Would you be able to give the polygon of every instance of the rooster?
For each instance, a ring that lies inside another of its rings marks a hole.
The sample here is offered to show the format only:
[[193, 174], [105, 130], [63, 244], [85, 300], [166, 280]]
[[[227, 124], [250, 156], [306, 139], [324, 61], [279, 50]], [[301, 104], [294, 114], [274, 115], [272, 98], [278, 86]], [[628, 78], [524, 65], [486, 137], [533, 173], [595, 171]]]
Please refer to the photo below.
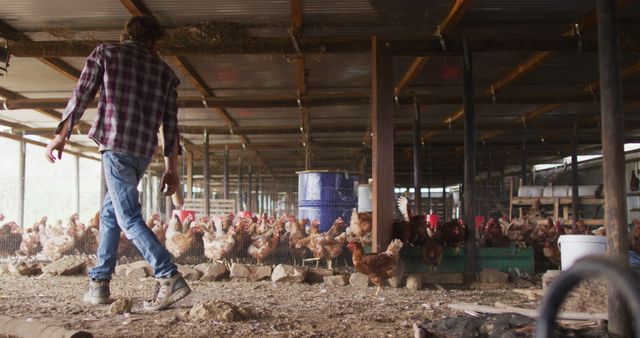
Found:
[[484, 243], [486, 247], [505, 247], [509, 246], [509, 239], [503, 232], [502, 228], [497, 221], [492, 217], [484, 226]]
[[440, 237], [443, 241], [446, 246], [459, 248], [465, 245], [466, 239], [466, 227], [463, 221], [459, 219], [457, 220], [455, 219], [448, 222], [443, 223], [439, 229]]
[[389, 245], [386, 251], [376, 254], [365, 255], [361, 243], [354, 241], [349, 242], [347, 246], [352, 252], [352, 261], [354, 266], [357, 271], [368, 276], [373, 283], [377, 286], [376, 296], [377, 296], [384, 281], [394, 276], [395, 275], [399, 259], [399, 253], [403, 245], [402, 240], [394, 239]]
[[397, 221], [395, 221], [393, 225], [393, 237], [401, 240], [405, 244], [413, 246], [421, 246], [429, 239], [427, 232], [428, 224], [425, 215], [412, 215], [408, 199], [404, 196], [400, 196], [397, 201], [397, 205], [404, 219]]
[[166, 233], [166, 238], [165, 245], [168, 251], [173, 255], [175, 259], [185, 258], [189, 253], [193, 253], [197, 244], [195, 243], [199, 239], [197, 234], [202, 235], [202, 230], [198, 227], [194, 227], [190, 228], [184, 233], [181, 232], [182, 224], [177, 216], [170, 220]]
[[351, 217], [349, 229], [351, 234], [352, 234], [364, 244], [371, 244], [372, 240], [371, 238], [372, 228], [372, 214], [368, 212], [357, 212], [357, 208], [353, 208]]

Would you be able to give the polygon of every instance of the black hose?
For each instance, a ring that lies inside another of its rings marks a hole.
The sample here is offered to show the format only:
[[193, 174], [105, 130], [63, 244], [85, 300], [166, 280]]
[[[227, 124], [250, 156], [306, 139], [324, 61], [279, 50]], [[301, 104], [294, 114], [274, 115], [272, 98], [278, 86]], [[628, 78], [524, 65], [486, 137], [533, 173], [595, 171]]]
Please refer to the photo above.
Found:
[[[553, 282], [547, 294], [544, 299], [536, 327], [536, 338], [556, 338], [555, 325], [555, 319], [561, 305], [570, 291], [583, 280], [599, 277], [606, 277], [616, 289], [624, 298], [628, 307], [631, 310], [635, 324], [640, 326], [640, 281], [637, 274], [626, 264], [618, 260], [605, 256], [588, 256], [579, 260], [569, 269], [559, 275], [557, 279]], [[640, 338], [640, 330], [635, 330], [635, 337]]]

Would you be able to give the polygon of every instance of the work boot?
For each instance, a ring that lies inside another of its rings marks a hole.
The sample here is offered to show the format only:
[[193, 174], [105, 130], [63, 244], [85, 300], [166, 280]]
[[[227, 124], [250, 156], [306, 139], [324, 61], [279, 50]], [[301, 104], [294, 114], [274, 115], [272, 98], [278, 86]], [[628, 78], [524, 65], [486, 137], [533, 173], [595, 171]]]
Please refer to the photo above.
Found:
[[91, 279], [89, 283], [88, 290], [83, 297], [83, 301], [89, 303], [93, 305], [103, 304], [107, 304], [111, 303], [110, 294], [110, 280], [99, 280]]
[[191, 290], [184, 279], [181, 274], [176, 272], [175, 274], [170, 277], [162, 278], [156, 278], [156, 286], [154, 298], [153, 300], [144, 302], [143, 306], [145, 310], [152, 311], [156, 311], [163, 310], [168, 308], [178, 301], [190, 294]]

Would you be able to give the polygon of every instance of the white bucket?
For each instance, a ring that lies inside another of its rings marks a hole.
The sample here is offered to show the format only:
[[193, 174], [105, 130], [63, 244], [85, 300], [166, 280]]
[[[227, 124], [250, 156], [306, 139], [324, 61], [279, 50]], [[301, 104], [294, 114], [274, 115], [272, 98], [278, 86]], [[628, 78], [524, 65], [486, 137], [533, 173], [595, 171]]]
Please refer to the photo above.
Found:
[[570, 268], [575, 261], [585, 256], [592, 255], [605, 254], [606, 250], [607, 236], [581, 235], [560, 235], [558, 241], [561, 253], [561, 262], [562, 270], [566, 270]]

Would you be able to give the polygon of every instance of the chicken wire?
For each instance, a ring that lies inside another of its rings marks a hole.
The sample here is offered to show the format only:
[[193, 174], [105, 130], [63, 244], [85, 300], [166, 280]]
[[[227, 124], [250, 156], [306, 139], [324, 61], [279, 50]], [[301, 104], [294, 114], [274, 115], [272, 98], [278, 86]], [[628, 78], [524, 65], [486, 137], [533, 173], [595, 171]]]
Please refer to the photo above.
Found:
[[[348, 240], [356, 239], [350, 231], [349, 219], [335, 222], [331, 235], [326, 231], [310, 236], [314, 229], [313, 220], [298, 220], [298, 192], [297, 181], [275, 181], [255, 180], [250, 187], [247, 179], [240, 185], [231, 185], [228, 198], [235, 201], [233, 212], [204, 214], [200, 213], [190, 214], [185, 210], [171, 209], [178, 217], [167, 214], [167, 204], [170, 200], [158, 194], [158, 178], [145, 176], [140, 186], [140, 202], [145, 223], [159, 240], [172, 254], [176, 263], [189, 265], [217, 261], [229, 264], [236, 262], [267, 265], [286, 264], [339, 268], [350, 265], [351, 253], [347, 248]], [[57, 260], [65, 256], [83, 254], [94, 255], [99, 241], [99, 214], [81, 219], [75, 214], [64, 220], [55, 220], [42, 217], [32, 224], [24, 227], [8, 220], [0, 220], [0, 256], [5, 260], [18, 257], [39, 260]], [[121, 233], [117, 254], [119, 264], [123, 264], [144, 259], [135, 245]], [[211, 202], [213, 206], [224, 197], [221, 189], [213, 188]], [[202, 197], [202, 192], [196, 189], [195, 197]], [[370, 243], [370, 234], [365, 241], [365, 245]], [[33, 216], [26, 210], [27, 219]], [[368, 233], [372, 229], [369, 223]]]

